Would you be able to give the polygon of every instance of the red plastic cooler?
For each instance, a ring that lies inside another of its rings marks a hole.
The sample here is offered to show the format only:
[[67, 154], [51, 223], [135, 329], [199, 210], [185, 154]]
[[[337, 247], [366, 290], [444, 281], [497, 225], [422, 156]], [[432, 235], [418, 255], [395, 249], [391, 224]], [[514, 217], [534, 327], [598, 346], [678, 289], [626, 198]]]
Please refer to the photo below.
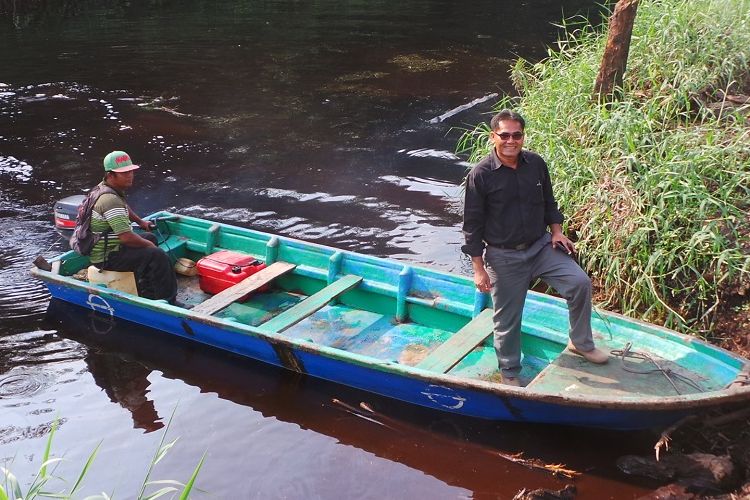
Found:
[[[216, 294], [236, 284], [266, 267], [254, 257], [250, 255], [232, 251], [223, 250], [209, 255], [200, 259], [197, 264], [199, 279], [199, 285], [202, 291], [211, 294]], [[265, 291], [269, 289], [267, 285], [258, 290]], [[246, 300], [248, 296], [244, 296], [240, 301]]]

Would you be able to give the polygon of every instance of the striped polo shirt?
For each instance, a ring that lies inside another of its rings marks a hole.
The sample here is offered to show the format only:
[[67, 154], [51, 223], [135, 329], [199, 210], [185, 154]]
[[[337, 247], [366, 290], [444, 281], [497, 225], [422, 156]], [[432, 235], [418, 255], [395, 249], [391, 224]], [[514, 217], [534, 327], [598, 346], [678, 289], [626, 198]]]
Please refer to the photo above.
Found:
[[[121, 245], [117, 235], [132, 231], [126, 202], [123, 195], [119, 196], [111, 193], [105, 193], [100, 196], [94, 206], [92, 211], [91, 222], [91, 228], [92, 232], [99, 232], [110, 231], [106, 248], [106, 256], [118, 250]], [[97, 264], [105, 261], [105, 239], [101, 238], [95, 245], [91, 252], [90, 259], [93, 264]]]

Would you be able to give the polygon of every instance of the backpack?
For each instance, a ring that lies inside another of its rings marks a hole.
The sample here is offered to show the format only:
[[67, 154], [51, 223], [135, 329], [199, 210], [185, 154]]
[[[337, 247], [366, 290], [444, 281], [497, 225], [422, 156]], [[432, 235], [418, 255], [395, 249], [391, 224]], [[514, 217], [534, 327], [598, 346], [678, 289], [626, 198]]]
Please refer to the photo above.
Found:
[[77, 209], [76, 223], [74, 231], [70, 241], [70, 247], [77, 253], [84, 256], [88, 256], [96, 243], [110, 231], [99, 233], [95, 233], [91, 231], [91, 217], [94, 206], [100, 196], [105, 193], [118, 194], [115, 190], [105, 185], [100, 184], [94, 187], [86, 196]]

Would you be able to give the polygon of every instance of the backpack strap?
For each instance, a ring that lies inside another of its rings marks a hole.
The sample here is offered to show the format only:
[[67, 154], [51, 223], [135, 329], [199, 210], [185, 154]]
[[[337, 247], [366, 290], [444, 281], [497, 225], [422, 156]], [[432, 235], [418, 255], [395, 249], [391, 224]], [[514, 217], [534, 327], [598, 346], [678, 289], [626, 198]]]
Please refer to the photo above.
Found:
[[[104, 194], [114, 194], [119, 197], [120, 196], [118, 192], [105, 184], [99, 184], [92, 189], [92, 195], [93, 193], [93, 189], [97, 189], [96, 198], [91, 205], [91, 210], [93, 213], [93, 208], [100, 197]], [[100, 233], [100, 238], [104, 238], [104, 259], [102, 263], [102, 271], [106, 268], [109, 259], [108, 246], [109, 243], [108, 238], [111, 232], [111, 228]], [[91, 214], [89, 214], [89, 219], [91, 218]]]

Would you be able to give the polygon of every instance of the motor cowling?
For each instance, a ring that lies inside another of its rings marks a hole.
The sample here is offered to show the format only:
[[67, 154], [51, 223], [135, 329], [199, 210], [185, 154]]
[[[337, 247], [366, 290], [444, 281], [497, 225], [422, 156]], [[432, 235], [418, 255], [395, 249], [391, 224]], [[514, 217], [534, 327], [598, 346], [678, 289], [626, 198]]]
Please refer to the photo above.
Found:
[[78, 207], [84, 199], [85, 195], [72, 195], [57, 201], [54, 206], [54, 222], [56, 230], [64, 237], [69, 240], [73, 233], [75, 226]]

